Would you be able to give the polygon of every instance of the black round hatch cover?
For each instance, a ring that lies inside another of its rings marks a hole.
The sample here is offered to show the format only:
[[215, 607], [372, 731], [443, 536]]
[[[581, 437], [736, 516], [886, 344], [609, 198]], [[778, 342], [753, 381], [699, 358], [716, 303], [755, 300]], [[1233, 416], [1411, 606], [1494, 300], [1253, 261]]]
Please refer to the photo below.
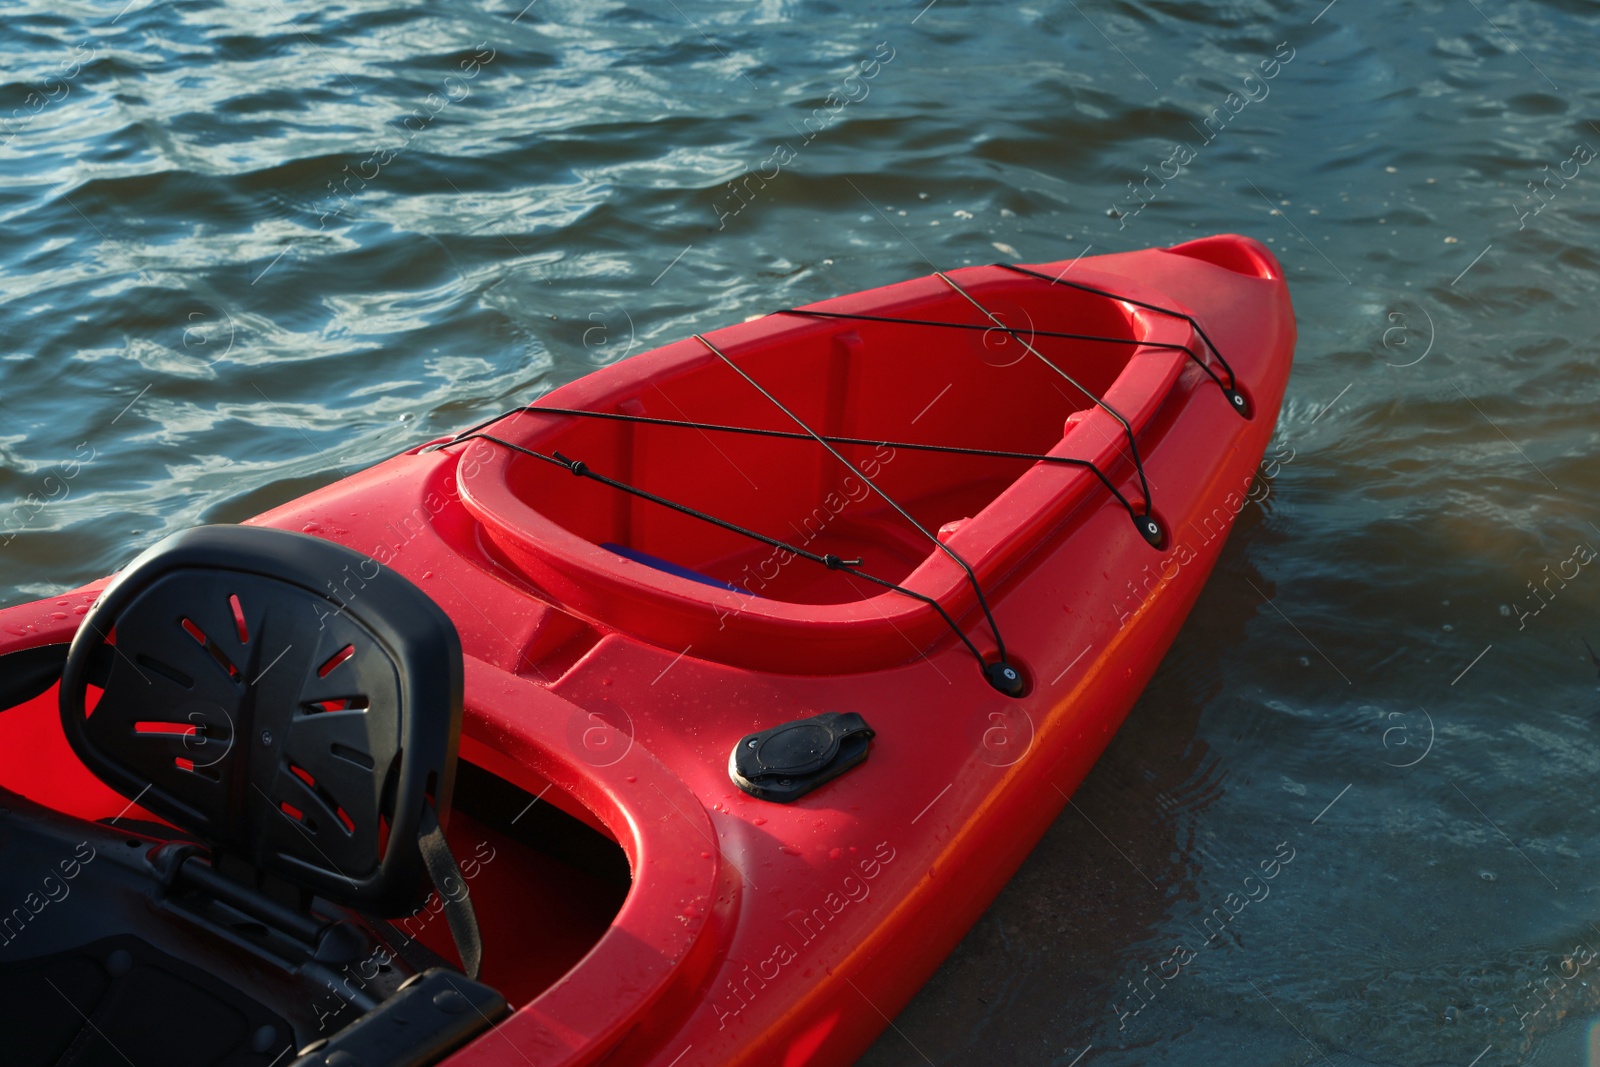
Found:
[[781, 803], [790, 802], [859, 764], [867, 757], [870, 740], [876, 735], [859, 713], [823, 713], [742, 737], [730, 755], [729, 774], [736, 785], [753, 796]]

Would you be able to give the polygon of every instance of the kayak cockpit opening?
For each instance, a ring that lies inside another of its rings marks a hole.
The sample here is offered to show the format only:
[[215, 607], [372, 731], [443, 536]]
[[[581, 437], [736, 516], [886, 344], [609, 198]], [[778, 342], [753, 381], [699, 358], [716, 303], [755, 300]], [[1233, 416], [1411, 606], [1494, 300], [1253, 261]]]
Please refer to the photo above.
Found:
[[[571, 407], [544, 416], [539, 404], [495, 423], [494, 436], [583, 464], [587, 470], [816, 554], [861, 561], [860, 569], [899, 584], [939, 549], [924, 533], [956, 520], [982, 526], [987, 508], [1068, 434], [1068, 417], [1096, 406], [1135, 353], [1142, 334], [1130, 309], [1091, 294], [1002, 279], [1006, 284], [965, 283], [993, 321], [976, 313], [963, 295], [943, 287], [882, 317], [839, 321], [802, 312], [755, 343], [741, 343], [736, 327], [715, 342], [738, 366], [733, 370], [709, 350], [683, 358], [650, 379], [628, 378], [587, 405], [599, 418], [582, 417]], [[798, 604], [843, 604], [882, 595], [883, 590], [845, 571], [797, 563], [785, 551], [599, 483], [574, 481], [558, 466], [514, 456], [506, 467], [510, 493], [565, 530], [595, 545], [618, 546], [756, 596]], [[1050, 337], [1066, 332], [1102, 340]], [[938, 328], [953, 321], [976, 329]]]

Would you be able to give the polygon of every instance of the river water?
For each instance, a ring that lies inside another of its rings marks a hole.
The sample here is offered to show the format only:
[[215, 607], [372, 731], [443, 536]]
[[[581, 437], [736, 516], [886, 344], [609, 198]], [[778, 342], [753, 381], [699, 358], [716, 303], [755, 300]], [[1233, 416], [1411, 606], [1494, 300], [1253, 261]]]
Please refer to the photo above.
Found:
[[[1583, 642], [1600, 647], [1596, 441], [1600, 98], [1592, 73], [1600, 10], [1584, 0], [1407, 2], [737, 3], [476, 2], [452, 4], [25, 2], [7, 8], [0, 118], [0, 501], [0, 595], [36, 598], [110, 571], [160, 535], [200, 522], [235, 521], [620, 357], [765, 311], [970, 262], [1064, 259], [1238, 231], [1270, 243], [1290, 276], [1302, 340], [1264, 481], [1271, 492], [1243, 513], [1195, 613], [1111, 749], [1009, 888], [863, 1063], [1550, 1064], [1584, 1062], [1600, 1004], [1599, 672]], [[751, 170], [773, 177], [752, 197], [725, 184]]]

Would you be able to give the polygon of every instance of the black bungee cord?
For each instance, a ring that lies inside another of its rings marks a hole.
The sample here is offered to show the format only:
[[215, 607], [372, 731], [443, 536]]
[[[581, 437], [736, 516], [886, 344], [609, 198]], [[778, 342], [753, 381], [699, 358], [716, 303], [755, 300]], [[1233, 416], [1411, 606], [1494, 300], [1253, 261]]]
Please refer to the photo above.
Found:
[[975, 573], [966, 560], [927, 529], [858, 467], [850, 462], [829, 443], [703, 335], [695, 334], [694, 338], [760, 393], [842, 464], [860, 476], [866, 484], [940, 551], [960, 567], [965, 574], [996, 642], [998, 661], [989, 663], [979, 656], [985, 678], [998, 690], [1010, 696], [1020, 696], [1025, 685], [1020, 672], [1008, 662], [1004, 641]]
[[991, 320], [995, 328], [999, 328], [1018, 341], [1024, 349], [1077, 389], [1117, 421], [1123, 429], [1145, 501], [1143, 514], [1135, 516], [1135, 526], [1148, 543], [1159, 549], [1165, 543], [1165, 531], [1153, 512], [1153, 500], [1132, 426], [1123, 415], [1042, 354], [1016, 329], [1009, 327], [952, 279], [942, 272], [936, 270], [934, 274]]
[[1020, 265], [995, 262], [994, 267], [1048, 282], [1053, 285], [1061, 285], [1177, 318], [1189, 324], [1213, 354], [1228, 376], [1228, 381], [1225, 385], [1213, 370], [1191, 352], [1190, 355], [1221, 389], [1232, 408], [1247, 420], [1253, 415], [1249, 401], [1239, 389], [1237, 377], [1231, 366], [1197, 320], [1187, 313], [1149, 303], [1077, 282], [1070, 282], [1059, 276], [1054, 277]]
[[[661, 418], [617, 412], [607, 412], [550, 406], [535, 403], [512, 408], [464, 430], [451, 439], [426, 446], [423, 452], [432, 452], [478, 435], [478, 430], [518, 414], [550, 415], [581, 418], [792, 440], [811, 441], [817, 439], [807, 433], [685, 420]], [[1136, 520], [1140, 517], [1134, 505], [1093, 461], [1078, 458], [1026, 452], [834, 435], [818, 435], [827, 443], [1000, 459], [1023, 460], [1051, 465], [1080, 467], [1090, 471], [1132, 518]]]

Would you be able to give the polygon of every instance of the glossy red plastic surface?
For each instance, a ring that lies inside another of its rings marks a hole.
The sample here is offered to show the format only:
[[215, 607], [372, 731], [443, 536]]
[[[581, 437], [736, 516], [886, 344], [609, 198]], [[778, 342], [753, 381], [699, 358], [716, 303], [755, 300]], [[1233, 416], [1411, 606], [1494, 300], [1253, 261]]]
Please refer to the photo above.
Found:
[[[511, 990], [515, 1014], [448, 1061], [465, 1065], [826, 1064], [851, 1062], [918, 989], [1014, 871], [1105, 747], [1184, 621], [1246, 496], [1281, 404], [1296, 338], [1287, 289], [1272, 254], [1249, 239], [1224, 235], [1176, 247], [1044, 265], [1036, 269], [1193, 315], [1232, 365], [1254, 411], [1244, 419], [1181, 350], [1042, 337], [1055, 330], [1203, 348], [1187, 322], [987, 266], [949, 272], [956, 282], [1125, 416], [1133, 427], [1168, 541], [1155, 549], [1086, 469], [846, 446], [855, 473], [811, 443], [530, 414], [497, 422], [491, 432], [814, 550], [862, 557], [865, 568], [937, 599], [986, 654], [995, 646], [962, 572], [871, 491], [869, 476], [973, 566], [1028, 692], [1012, 700], [987, 685], [970, 652], [928, 605], [641, 502], [482, 440], [401, 455], [253, 520], [341, 541], [414, 580], [453, 616], [467, 654], [464, 758], [606, 830], [628, 854], [634, 883], [620, 911], [577, 964], [547, 985], [536, 939], [496, 936], [530, 924], [514, 891], [483, 894], [486, 976]], [[838, 435], [1051, 453], [1094, 461], [1138, 507], [1144, 503], [1120, 425], [1004, 334], [773, 315], [707, 337], [817, 431]], [[555, 406], [791, 430], [793, 422], [692, 338], [604, 369], [541, 400]], [[752, 799], [728, 781], [728, 751], [743, 734], [822, 711], [860, 711], [878, 733], [866, 763], [790, 806]], [[0, 718], [0, 783], [82, 815], [114, 814], [125, 802], [87, 777], [52, 724], [49, 695]], [[939, 278], [925, 278], [816, 305], [824, 310], [992, 325]], [[71, 637], [93, 588], [0, 612], [0, 652]], [[631, 561], [600, 544], [622, 544], [750, 591], [731, 592]]]

